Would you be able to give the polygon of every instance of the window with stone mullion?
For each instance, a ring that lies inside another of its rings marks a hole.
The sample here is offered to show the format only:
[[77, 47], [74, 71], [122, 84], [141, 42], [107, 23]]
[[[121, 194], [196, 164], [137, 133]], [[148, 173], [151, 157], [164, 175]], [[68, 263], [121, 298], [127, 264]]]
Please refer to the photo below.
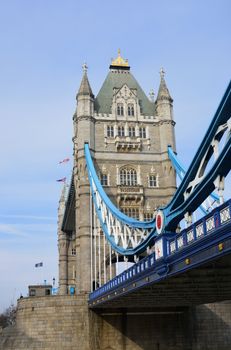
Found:
[[136, 136], [135, 133], [135, 127], [129, 127], [128, 134], [129, 132], [129, 137], [135, 137]]
[[157, 187], [157, 176], [155, 175], [149, 175], [149, 187]]
[[120, 116], [124, 116], [124, 108], [122, 103], [118, 103], [120, 104], [117, 104], [117, 115]]
[[138, 220], [139, 220], [139, 208], [129, 207], [123, 207], [122, 210], [122, 212], [126, 215], [130, 217], [132, 217]]
[[149, 212], [145, 212], [144, 215], [144, 221], [151, 221], [153, 218], [153, 213]]
[[139, 130], [139, 134], [140, 138], [146, 138], [146, 128], [144, 127], [140, 127]]
[[137, 184], [137, 175], [136, 170], [132, 169], [122, 169], [120, 172], [120, 185], [125, 186], [136, 186]]
[[128, 104], [128, 116], [134, 116], [134, 108], [133, 104]]
[[108, 125], [107, 128], [107, 137], [114, 137], [114, 126], [110, 125]]
[[119, 126], [118, 129], [118, 136], [120, 137], [124, 137], [125, 135], [125, 130], [123, 126]]
[[100, 177], [102, 187], [103, 186], [108, 186], [108, 175], [106, 174], [101, 174]]

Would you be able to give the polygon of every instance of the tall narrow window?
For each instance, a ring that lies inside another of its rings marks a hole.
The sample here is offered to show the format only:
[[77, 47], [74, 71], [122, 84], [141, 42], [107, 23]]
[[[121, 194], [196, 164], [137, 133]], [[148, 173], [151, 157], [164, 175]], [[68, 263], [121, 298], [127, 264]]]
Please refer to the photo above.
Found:
[[106, 174], [100, 174], [100, 179], [102, 187], [103, 186], [108, 186], [108, 175]]
[[123, 137], [125, 136], [125, 130], [123, 126], [119, 126], [118, 129], [118, 136]]
[[114, 137], [114, 126], [109, 126], [111, 125], [107, 126], [107, 137]]
[[129, 127], [128, 133], [129, 135], [129, 137], [135, 137], [135, 127]]
[[157, 176], [155, 175], [149, 175], [149, 187], [158, 187], [158, 185]]
[[139, 134], [140, 138], [146, 138], [146, 128], [144, 127], [140, 127], [139, 130]]
[[120, 185], [125, 186], [136, 186], [137, 184], [137, 174], [135, 169], [130, 168], [130, 169], [125, 168], [121, 170], [120, 171]]
[[128, 104], [128, 116], [134, 116], [134, 105], [132, 104]]
[[124, 108], [122, 103], [118, 103], [120, 104], [117, 104], [117, 115], [120, 116], [124, 116]]
[[74, 256], [76, 255], [76, 248], [72, 248], [72, 249], [71, 253], [73, 257]]

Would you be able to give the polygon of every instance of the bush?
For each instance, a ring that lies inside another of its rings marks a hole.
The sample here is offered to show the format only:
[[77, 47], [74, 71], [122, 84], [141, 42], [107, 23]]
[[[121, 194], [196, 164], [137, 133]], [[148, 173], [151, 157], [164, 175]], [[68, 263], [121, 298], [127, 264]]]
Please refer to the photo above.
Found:
[[0, 327], [4, 328], [10, 325], [11, 325], [15, 324], [16, 316], [17, 307], [12, 304], [1, 314], [0, 315]]

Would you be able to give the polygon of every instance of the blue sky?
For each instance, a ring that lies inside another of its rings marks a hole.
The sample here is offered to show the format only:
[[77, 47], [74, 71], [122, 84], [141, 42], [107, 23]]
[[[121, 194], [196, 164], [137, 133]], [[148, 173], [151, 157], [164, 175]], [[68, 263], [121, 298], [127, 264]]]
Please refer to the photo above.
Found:
[[[116, 56], [119, 47], [123, 57], [128, 58], [133, 73], [147, 94], [152, 87], [157, 92], [159, 81], [159, 69], [163, 66], [166, 72], [166, 80], [171, 94], [174, 99], [174, 113], [176, 125], [177, 148], [179, 157], [185, 165], [189, 164], [206, 130], [230, 79], [231, 42], [230, 37], [231, 26], [230, 22], [231, 4], [228, 0], [193, 1], [189, 0], [161, 1], [145, 0], [141, 2], [131, 1], [89, 1], [82, 2], [71, 0], [66, 1], [52, 0], [47, 1], [3, 0], [0, 4], [0, 101], [1, 128], [0, 133], [0, 156], [1, 162], [0, 185], [0, 312], [21, 294], [26, 295], [28, 284], [36, 283], [46, 279], [50, 282], [54, 276], [57, 280], [57, 243], [56, 236], [58, 200], [62, 186], [54, 180], [71, 174], [71, 162], [62, 166], [57, 163], [64, 158], [72, 156], [72, 118], [75, 108], [75, 96], [79, 86], [82, 74], [81, 65], [86, 61], [89, 67], [88, 73], [93, 92], [97, 94], [107, 73], [111, 58]], [[44, 268], [34, 269], [34, 263], [44, 261]]]

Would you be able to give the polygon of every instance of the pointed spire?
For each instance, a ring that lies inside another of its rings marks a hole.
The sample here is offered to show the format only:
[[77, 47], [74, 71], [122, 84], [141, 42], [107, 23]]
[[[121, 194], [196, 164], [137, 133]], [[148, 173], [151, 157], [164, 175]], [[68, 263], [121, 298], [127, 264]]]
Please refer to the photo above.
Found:
[[69, 184], [64, 183], [61, 194], [59, 202], [65, 202], [66, 200], [68, 185]]
[[85, 62], [82, 66], [83, 71], [83, 75], [79, 90], [76, 98], [81, 95], [88, 95], [93, 98], [94, 98], [94, 96], [88, 79], [87, 74], [87, 70], [88, 68], [86, 63]]
[[173, 102], [173, 101], [172, 97], [171, 97], [168, 89], [166, 84], [164, 76], [165, 76], [165, 72], [163, 68], [161, 68], [160, 71], [160, 84], [158, 93], [156, 101], [165, 99], [171, 101], [169, 102]]
[[58, 214], [59, 220], [58, 218], [59, 226], [62, 224], [63, 216], [65, 209], [66, 201], [68, 186], [66, 183], [64, 183], [61, 194], [59, 202], [58, 210]]
[[61, 195], [59, 201], [59, 206], [58, 210], [61, 214], [62, 213], [65, 207], [66, 200], [67, 196], [68, 184], [64, 183], [61, 193]]

